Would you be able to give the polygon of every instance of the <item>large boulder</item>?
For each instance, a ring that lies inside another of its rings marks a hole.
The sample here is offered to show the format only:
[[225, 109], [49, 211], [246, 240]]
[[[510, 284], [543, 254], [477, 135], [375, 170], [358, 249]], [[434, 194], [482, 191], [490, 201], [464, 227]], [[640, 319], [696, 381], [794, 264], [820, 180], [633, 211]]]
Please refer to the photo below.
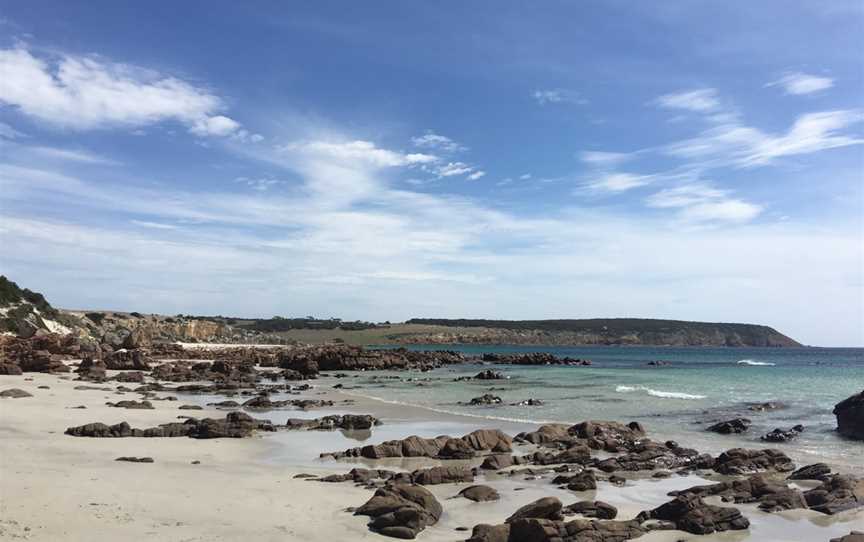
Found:
[[862, 392], [851, 396], [835, 405], [833, 412], [837, 419], [837, 429], [840, 434], [849, 438], [860, 440], [864, 440], [864, 390]]
[[734, 418], [736, 419], [727, 420], [716, 423], [708, 427], [707, 431], [723, 434], [736, 434], [746, 432], [752, 424], [751, 420], [746, 418]]
[[706, 504], [698, 495], [691, 493], [681, 493], [672, 500], [650, 511], [643, 511], [637, 516], [637, 520], [643, 522], [653, 519], [671, 522], [680, 530], [695, 534], [702, 535], [731, 530], [741, 530], [749, 528], [749, 522], [736, 507], [722, 507]]
[[828, 515], [832, 515], [843, 511], [864, 506], [864, 479], [858, 479], [851, 475], [843, 475], [835, 474], [827, 478], [820, 486], [805, 492], [804, 496], [809, 507], [814, 510]]
[[759, 450], [736, 448], [728, 450], [717, 457], [713, 468], [718, 473], [730, 475], [742, 475], [768, 471], [787, 472], [794, 470], [795, 466], [791, 459], [781, 451], [774, 449], [763, 449]]
[[475, 502], [483, 502], [496, 501], [500, 499], [500, 494], [494, 488], [484, 485], [474, 485], [460, 491], [458, 495]]
[[356, 509], [355, 514], [368, 516], [373, 519], [369, 524], [370, 529], [386, 536], [404, 539], [414, 539], [423, 529], [438, 522], [443, 511], [441, 505], [429, 491], [420, 485], [406, 484], [394, 484], [377, 490], [373, 497], [363, 505]]
[[512, 514], [504, 523], [512, 523], [518, 520], [528, 518], [534, 518], [556, 520], [562, 519], [562, 512], [563, 504], [558, 498], [552, 497], [545, 497], [525, 505]]
[[567, 506], [563, 510], [563, 514], [579, 514], [588, 518], [607, 519], [614, 519], [618, 512], [616, 507], [602, 501], [580, 501]]

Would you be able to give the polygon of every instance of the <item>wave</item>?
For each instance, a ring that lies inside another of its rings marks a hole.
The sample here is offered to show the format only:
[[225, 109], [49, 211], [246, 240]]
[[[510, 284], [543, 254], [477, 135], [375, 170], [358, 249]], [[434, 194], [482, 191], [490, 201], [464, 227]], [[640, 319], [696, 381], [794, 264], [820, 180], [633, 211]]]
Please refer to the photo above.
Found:
[[662, 398], [667, 398], [689, 400], [697, 400], [706, 398], [705, 395], [690, 394], [679, 392], [671, 392], [656, 390], [643, 386], [626, 386], [622, 385], [616, 387], [616, 392], [623, 393], [627, 393], [637, 391], [643, 391], [652, 396]]
[[738, 365], [753, 366], [774, 366], [777, 364], [770, 362], [764, 362], [756, 361], [749, 359], [744, 359], [736, 362]]

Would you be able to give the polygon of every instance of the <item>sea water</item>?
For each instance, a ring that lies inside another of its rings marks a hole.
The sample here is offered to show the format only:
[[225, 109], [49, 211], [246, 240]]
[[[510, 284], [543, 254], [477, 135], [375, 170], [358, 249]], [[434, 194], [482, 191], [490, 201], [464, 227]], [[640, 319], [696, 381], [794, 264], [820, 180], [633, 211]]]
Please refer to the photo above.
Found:
[[[367, 372], [344, 382], [354, 393], [398, 404], [422, 406], [432, 412], [456, 413], [491, 420], [531, 423], [563, 422], [573, 423], [588, 419], [641, 422], [656, 440], [674, 439], [683, 445], [714, 454], [733, 447], [779, 447], [800, 464], [824, 461], [848, 471], [864, 472], [864, 443], [841, 438], [837, 433], [833, 407], [837, 402], [864, 389], [864, 348], [793, 348], [553, 347], [493, 345], [411, 345], [413, 350], [456, 350], [467, 354], [541, 352], [593, 361], [591, 366], [526, 366], [475, 364], [451, 366], [424, 373], [388, 372]], [[753, 425], [744, 435], [720, 435], [705, 431], [711, 423], [736, 417], [747, 417]], [[759, 441], [761, 436], [775, 428], [788, 429], [799, 423], [806, 428], [793, 442], [777, 444]], [[470, 376], [489, 367], [504, 374], [507, 379], [456, 381], [458, 377]], [[470, 406], [465, 403], [486, 392], [503, 398], [502, 406]], [[776, 402], [781, 408], [760, 412], [749, 409], [755, 403]], [[542, 406], [517, 406], [512, 404], [531, 398], [542, 400]], [[648, 365], [661, 360], [665, 365]]]

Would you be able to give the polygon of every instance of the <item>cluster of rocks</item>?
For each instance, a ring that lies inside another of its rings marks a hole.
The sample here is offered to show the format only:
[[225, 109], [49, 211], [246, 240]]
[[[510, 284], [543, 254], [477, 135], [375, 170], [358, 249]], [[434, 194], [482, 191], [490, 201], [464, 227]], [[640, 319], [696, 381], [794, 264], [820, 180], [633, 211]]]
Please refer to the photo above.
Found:
[[132, 428], [127, 422], [123, 422], [109, 426], [103, 423], [91, 423], [66, 429], [65, 434], [78, 437], [113, 438], [140, 437], [187, 437], [199, 439], [224, 438], [240, 438], [252, 436], [255, 431], [275, 431], [275, 427], [268, 420], [257, 420], [242, 412], [231, 412], [223, 419], [206, 418], [199, 420], [191, 417], [184, 422], [169, 423], [145, 429]]
[[339, 452], [322, 453], [320, 457], [332, 457], [336, 459], [351, 457], [361, 457], [369, 459], [378, 459], [390, 457], [425, 457], [441, 459], [468, 459], [487, 453], [504, 453], [512, 451], [512, 438], [499, 430], [481, 429], [468, 434], [460, 438], [445, 436], [441, 436], [434, 438], [424, 438], [416, 436], [410, 436], [401, 440], [392, 440], [376, 445], [370, 445], [354, 448]]
[[592, 364], [590, 360], [565, 357], [559, 357], [549, 353], [541, 352], [530, 352], [532, 353], [509, 354], [487, 353], [483, 354], [481, 358], [482, 362], [487, 362], [499, 364], [520, 365], [557, 365], [588, 366]]
[[286, 427], [291, 430], [334, 430], [336, 429], [348, 431], [369, 430], [375, 426], [381, 425], [381, 421], [370, 415], [362, 415], [346, 414], [344, 415], [334, 415], [313, 419], [307, 419], [289, 418], [286, 423]]

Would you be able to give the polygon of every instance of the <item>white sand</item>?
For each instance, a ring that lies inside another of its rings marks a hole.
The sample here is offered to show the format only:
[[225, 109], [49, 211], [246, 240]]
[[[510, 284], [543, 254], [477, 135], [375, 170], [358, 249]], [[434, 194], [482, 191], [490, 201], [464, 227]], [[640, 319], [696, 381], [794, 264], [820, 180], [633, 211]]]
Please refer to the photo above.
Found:
[[[366, 519], [344, 512], [345, 507], [362, 505], [372, 494], [349, 483], [329, 484], [293, 479], [295, 473], [344, 473], [354, 465], [350, 462], [319, 461], [316, 454], [416, 434], [431, 436], [445, 432], [460, 435], [475, 428], [503, 426], [501, 422], [440, 415], [420, 409], [358, 399], [356, 404], [308, 412], [274, 411], [256, 415], [282, 424], [287, 417], [315, 417], [339, 411], [370, 413], [382, 418], [385, 424], [375, 429], [371, 438], [361, 443], [336, 432], [282, 432], [249, 439], [130, 438], [118, 439], [69, 437], [62, 433], [67, 427], [97, 421], [111, 424], [126, 420], [134, 427], [147, 427], [176, 420], [177, 415], [223, 417], [226, 412], [212, 409], [201, 411], [177, 410], [181, 404], [208, 402], [206, 396], [181, 397], [179, 401], [153, 401], [155, 411], [108, 408], [104, 402], [140, 398], [139, 394], [94, 390], [80, 391], [73, 388], [82, 385], [115, 388], [117, 383], [95, 385], [37, 373], [20, 376], [0, 376], [0, 390], [16, 387], [34, 394], [32, 398], [0, 399], [0, 540], [69, 541], [165, 540], [170, 541], [267, 540], [294, 541], [392, 540], [367, 531]], [[601, 499], [619, 508], [622, 520], [668, 500], [666, 492], [705, 482], [695, 477], [640, 482], [622, 489], [603, 483], [598, 491], [578, 493], [557, 490], [547, 479], [531, 481], [493, 475], [476, 481], [496, 487], [503, 496], [499, 503], [474, 503], [454, 496], [464, 485], [429, 486], [446, 510], [439, 524], [422, 532], [418, 539], [432, 542], [462, 540], [468, 535], [453, 529], [484, 522], [499, 523], [520, 506], [543, 496], [558, 496], [566, 504], [585, 499]], [[750, 531], [699, 537], [675, 531], [651, 533], [638, 540], [661, 542], [678, 540], [786, 542], [824, 540], [864, 527], [864, 514], [857, 512], [830, 518], [808, 510], [765, 515], [749, 504], [739, 506], [752, 523]], [[412, 469], [435, 462], [421, 459], [377, 462], [381, 468]], [[154, 464], [115, 462], [117, 456], [151, 456]], [[342, 400], [349, 396], [314, 391], [307, 396]], [[69, 409], [82, 404], [88, 409]], [[516, 426], [504, 427], [511, 434]]]

